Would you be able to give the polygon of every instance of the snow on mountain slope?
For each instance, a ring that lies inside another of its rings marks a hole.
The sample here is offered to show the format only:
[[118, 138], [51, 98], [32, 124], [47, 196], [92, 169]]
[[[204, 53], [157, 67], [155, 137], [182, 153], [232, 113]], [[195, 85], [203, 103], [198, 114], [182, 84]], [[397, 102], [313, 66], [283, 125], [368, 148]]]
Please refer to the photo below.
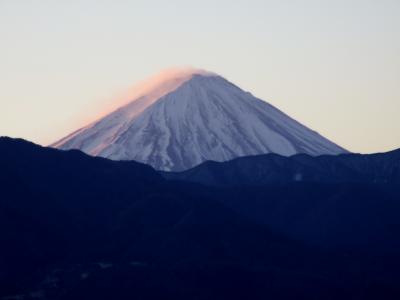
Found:
[[197, 70], [184, 70], [163, 78], [150, 85], [131, 102], [97, 121], [75, 132], [51, 146], [62, 149], [79, 149], [89, 154], [117, 160], [134, 160], [150, 164], [156, 169], [177, 171], [187, 169], [207, 160], [224, 161], [241, 156], [271, 153], [276, 153], [287, 156], [299, 153], [314, 155], [343, 153], [347, 151], [331, 142], [317, 133], [302, 125], [271, 105], [254, 97], [216, 74]]

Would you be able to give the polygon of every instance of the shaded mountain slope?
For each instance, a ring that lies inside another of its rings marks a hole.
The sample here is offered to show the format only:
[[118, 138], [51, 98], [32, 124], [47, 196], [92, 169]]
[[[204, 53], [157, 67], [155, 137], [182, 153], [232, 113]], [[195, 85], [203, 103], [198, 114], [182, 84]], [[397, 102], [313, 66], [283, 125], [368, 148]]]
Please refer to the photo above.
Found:
[[380, 296], [386, 299], [397, 299], [399, 295], [399, 227], [398, 217], [400, 210], [398, 186], [393, 184], [347, 183], [336, 184], [292, 182], [254, 187], [208, 187], [192, 183], [165, 180], [152, 168], [133, 162], [118, 162], [88, 156], [78, 151], [61, 151], [45, 148], [20, 140], [0, 138], [0, 297], [19, 296], [31, 299], [39, 295], [43, 299], [240, 299], [248, 297], [255, 299], [375, 299]]

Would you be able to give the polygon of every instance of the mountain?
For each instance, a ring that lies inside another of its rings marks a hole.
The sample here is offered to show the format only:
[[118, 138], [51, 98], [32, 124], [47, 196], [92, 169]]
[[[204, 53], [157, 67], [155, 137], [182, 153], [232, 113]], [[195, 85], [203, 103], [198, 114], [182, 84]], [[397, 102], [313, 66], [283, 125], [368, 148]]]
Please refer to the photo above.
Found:
[[131, 102], [89, 125], [56, 142], [52, 146], [61, 149], [79, 149], [89, 154], [117, 160], [134, 160], [148, 164], [159, 170], [178, 171], [188, 169], [205, 161], [225, 161], [242, 156], [270, 153], [275, 153], [287, 156], [302, 153], [313, 155], [345, 153], [345, 150], [313, 131], [302, 125], [268, 103], [255, 97], [214, 73], [196, 70], [186, 70], [167, 74], [158, 77], [143, 88], [139, 88]]
[[[308, 182], [279, 180], [278, 184], [269, 183], [257, 186], [206, 186], [189, 182], [166, 180], [151, 167], [135, 162], [122, 162], [89, 156], [77, 150], [63, 151], [43, 147], [21, 140], [0, 137], [0, 299], [7, 299], [186, 299], [368, 299], [400, 299], [399, 244], [400, 190], [397, 182], [349, 182], [344, 176], [342, 182]], [[382, 156], [382, 165], [397, 163], [396, 157], [390, 163]], [[310, 164], [318, 165], [317, 158], [309, 157]], [[352, 157], [344, 155], [341, 159], [345, 160]]]
[[261, 185], [293, 182], [326, 183], [383, 183], [400, 184], [400, 149], [389, 152], [365, 155], [357, 154], [326, 155], [314, 157], [304, 154], [298, 154], [290, 157], [286, 157], [275, 154], [271, 154], [243, 157], [225, 162], [205, 162], [191, 169], [181, 172], [160, 172], [166, 179], [200, 183], [205, 185], [224, 186], [241, 186], [246, 185], [257, 186]]

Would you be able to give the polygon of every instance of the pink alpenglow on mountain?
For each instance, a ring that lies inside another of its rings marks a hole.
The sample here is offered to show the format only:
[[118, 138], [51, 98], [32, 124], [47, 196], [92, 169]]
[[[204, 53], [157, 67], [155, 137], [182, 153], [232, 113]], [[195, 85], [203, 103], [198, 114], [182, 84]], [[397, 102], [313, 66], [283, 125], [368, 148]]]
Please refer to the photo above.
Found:
[[194, 69], [164, 72], [137, 89], [132, 101], [53, 144], [52, 146], [61, 149], [79, 149], [91, 155], [104, 157], [116, 160], [134, 160], [148, 164], [159, 170], [178, 171], [188, 169], [208, 160], [225, 161], [242, 156], [275, 153], [286, 156], [302, 153], [313, 155], [338, 154], [347, 152], [346, 150], [306, 127], [268, 103], [257, 98], [214, 73]]

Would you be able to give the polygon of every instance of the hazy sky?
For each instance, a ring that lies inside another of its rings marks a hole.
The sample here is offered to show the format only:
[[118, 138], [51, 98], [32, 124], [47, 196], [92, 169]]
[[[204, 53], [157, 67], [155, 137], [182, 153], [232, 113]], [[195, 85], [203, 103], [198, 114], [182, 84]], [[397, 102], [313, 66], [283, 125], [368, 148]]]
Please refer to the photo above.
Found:
[[261, 0], [231, 1], [205, 0], [200, 1], [82, 0], [0, 0], [0, 135], [22, 137], [41, 144], [51, 143], [90, 121], [135, 83], [163, 69], [175, 66], [192, 66], [216, 72], [258, 97], [268, 101], [299, 121], [349, 150], [357, 152], [372, 152], [385, 151], [400, 147], [400, 0], [394, 0]]

